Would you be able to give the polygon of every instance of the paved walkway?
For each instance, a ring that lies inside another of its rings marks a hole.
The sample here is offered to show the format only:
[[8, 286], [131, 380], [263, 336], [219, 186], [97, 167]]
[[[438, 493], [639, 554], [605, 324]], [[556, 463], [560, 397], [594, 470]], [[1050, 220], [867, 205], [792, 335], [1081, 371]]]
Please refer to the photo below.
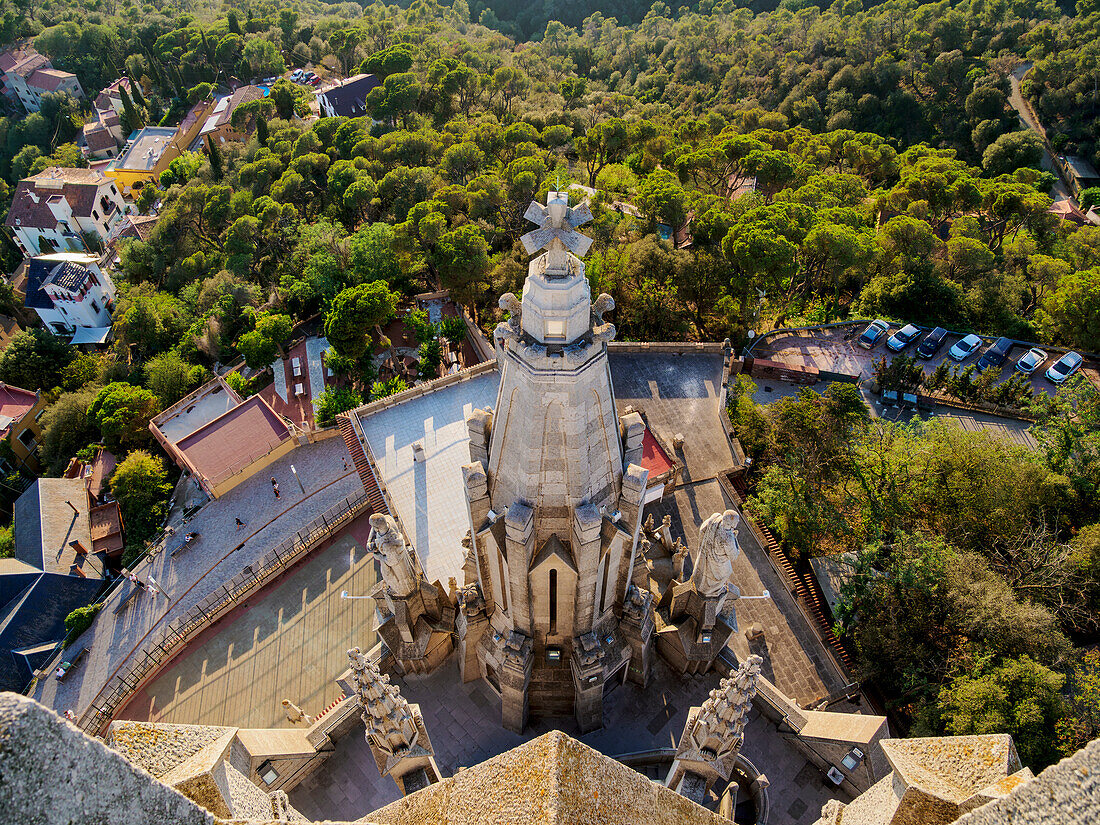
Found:
[[334, 679], [347, 665], [346, 649], [356, 645], [367, 651], [375, 644], [373, 599], [341, 600], [340, 591], [359, 595], [369, 593], [378, 580], [377, 566], [364, 548], [370, 529], [368, 515], [361, 516], [337, 537], [319, 548], [196, 639], [166, 669], [134, 696], [116, 718], [185, 724], [206, 724], [253, 728], [290, 727], [280, 702], [286, 697], [314, 717], [342, 694]]
[[[620, 756], [654, 749], [676, 747], [690, 707], [700, 705], [719, 681], [719, 675], [678, 677], [657, 657], [650, 685], [644, 690], [630, 684], [617, 687], [605, 699], [605, 727], [580, 736], [572, 719], [534, 720], [521, 737], [500, 727], [500, 700], [482, 680], [462, 685], [455, 656], [434, 674], [393, 679], [407, 700], [420, 706], [441, 773], [451, 777], [458, 769], [479, 763], [553, 729], [560, 729], [607, 755]], [[394, 781], [380, 776], [365, 741], [361, 724], [337, 742], [335, 753], [311, 776], [289, 794], [293, 806], [311, 820], [354, 820], [401, 797]], [[754, 711], [745, 732], [744, 755], [770, 778], [771, 825], [808, 825], [817, 820], [822, 806], [831, 796], [823, 777], [777, 733], [775, 727]]]
[[[361, 492], [362, 485], [354, 469], [343, 471], [344, 443], [339, 437], [300, 447], [221, 497], [206, 504], [185, 528], [201, 533], [195, 545], [171, 557], [171, 548], [140, 564], [135, 571], [143, 581], [152, 575], [167, 592], [156, 597], [141, 591], [121, 612], [115, 612], [127, 587], [116, 590], [107, 600], [90, 629], [79, 640], [90, 648], [84, 660], [63, 683], [48, 675], [39, 682], [32, 697], [59, 712], [72, 708], [79, 717], [100, 691], [146, 642], [157, 638], [164, 627], [242, 570], [244, 566], [256, 561], [317, 516], [345, 498]], [[279, 479], [282, 498], [275, 501], [270, 482], [272, 475]], [[303, 495], [289, 469], [293, 463], [306, 490]], [[245, 528], [235, 528], [236, 516], [245, 521]]]

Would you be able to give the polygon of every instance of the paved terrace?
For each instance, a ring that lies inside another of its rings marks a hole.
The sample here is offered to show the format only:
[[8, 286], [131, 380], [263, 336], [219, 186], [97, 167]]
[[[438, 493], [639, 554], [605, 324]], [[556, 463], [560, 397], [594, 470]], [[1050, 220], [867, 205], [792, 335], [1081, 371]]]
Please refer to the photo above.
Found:
[[[460, 543], [470, 526], [463, 490], [461, 466], [470, 462], [468, 430], [465, 421], [472, 410], [496, 405], [499, 374], [493, 369], [473, 377], [408, 399], [359, 418], [359, 424], [374, 457], [381, 483], [386, 489], [409, 540], [416, 549], [429, 581], [439, 581], [445, 586], [453, 575], [462, 584], [463, 549]], [[413, 443], [420, 441], [425, 453], [422, 460], [413, 460]]]
[[291, 727], [280, 702], [286, 697], [314, 717], [343, 694], [333, 678], [347, 666], [346, 650], [354, 645], [369, 650], [377, 641], [373, 626], [375, 610], [373, 599], [342, 600], [339, 595], [342, 590], [358, 595], [369, 593], [378, 580], [378, 567], [365, 548], [370, 529], [369, 514], [363, 514], [225, 617], [195, 638], [166, 668], [134, 695], [115, 718], [169, 723], [219, 725], [253, 728]]
[[[139, 656], [144, 641], [158, 639], [163, 628], [282, 541], [294, 535], [297, 530], [346, 497], [360, 495], [363, 486], [353, 468], [344, 471], [345, 446], [339, 437], [297, 448], [222, 497], [206, 504], [180, 532], [191, 529], [201, 534], [195, 544], [172, 557], [169, 552], [176, 544], [170, 539], [167, 549], [137, 565], [135, 572], [142, 581], [154, 578], [166, 592], [157, 596], [140, 591], [125, 609], [115, 612], [129, 587], [118, 588], [110, 595], [93, 624], [79, 639], [90, 648], [87, 655], [62, 683], [47, 674], [37, 683], [32, 697], [59, 712], [72, 709], [79, 717], [111, 678]], [[274, 499], [269, 477], [279, 479], [282, 499]], [[305, 489], [304, 495], [294, 480], [289, 465], [294, 464]], [[246, 526], [238, 529], [234, 519], [240, 517]]]
[[[682, 482], [672, 495], [646, 508], [658, 524], [665, 515], [671, 515], [673, 536], [681, 536], [693, 552], [698, 545], [699, 527], [706, 518], [731, 506], [716, 477], [736, 464], [719, 418], [723, 356], [719, 353], [612, 352], [611, 363], [617, 407], [633, 406], [644, 411], [651, 429], [668, 445], [677, 433], [684, 435], [684, 445], [676, 456], [685, 463]], [[745, 596], [758, 596], [766, 589], [773, 595], [771, 600], [748, 600], [737, 603], [738, 632], [732, 636], [729, 645], [740, 661], [753, 652], [764, 657], [763, 674], [796, 702], [806, 703], [825, 697], [847, 683], [790, 594], [751, 529], [744, 520], [737, 531], [742, 552], [734, 564], [733, 580]], [[764, 639], [749, 645], [742, 630], [754, 621], [764, 628]]]
[[[462, 684], [454, 655], [438, 671], [427, 676], [413, 675], [392, 679], [410, 703], [419, 704], [441, 773], [451, 777], [459, 768], [475, 765], [553, 729], [560, 729], [607, 755], [618, 757], [656, 749], [675, 748], [690, 707], [701, 705], [721, 678], [716, 674], [681, 677], [671, 672], [657, 656], [649, 686], [644, 690], [632, 684], [618, 686], [604, 698], [605, 727], [582, 736], [571, 719], [534, 720], [522, 736], [500, 727], [500, 700], [482, 680]], [[379, 774], [366, 743], [361, 724], [336, 743], [336, 750], [325, 763], [289, 795], [295, 809], [312, 820], [355, 820], [401, 797], [394, 781]], [[818, 819], [823, 804], [833, 796], [822, 774], [792, 748], [772, 725], [754, 709], [745, 730], [744, 755], [769, 778], [770, 825], [809, 825]], [[649, 771], [650, 777], [664, 781], [663, 772]]]

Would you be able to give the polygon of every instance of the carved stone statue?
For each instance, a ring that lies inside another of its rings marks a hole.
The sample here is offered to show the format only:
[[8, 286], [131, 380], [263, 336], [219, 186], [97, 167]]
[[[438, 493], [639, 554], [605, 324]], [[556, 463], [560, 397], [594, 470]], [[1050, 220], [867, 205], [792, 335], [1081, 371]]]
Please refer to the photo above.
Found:
[[700, 542], [692, 573], [691, 580], [699, 594], [705, 597], [720, 597], [731, 591], [732, 562], [741, 553], [735, 531], [741, 517], [734, 510], [728, 510], [723, 513], [715, 513], [702, 524]]
[[379, 561], [383, 581], [396, 596], [406, 596], [417, 588], [417, 575], [411, 556], [411, 548], [407, 547], [395, 521], [390, 516], [383, 514], [374, 514], [369, 519], [374, 532], [371, 548], [372, 555]]

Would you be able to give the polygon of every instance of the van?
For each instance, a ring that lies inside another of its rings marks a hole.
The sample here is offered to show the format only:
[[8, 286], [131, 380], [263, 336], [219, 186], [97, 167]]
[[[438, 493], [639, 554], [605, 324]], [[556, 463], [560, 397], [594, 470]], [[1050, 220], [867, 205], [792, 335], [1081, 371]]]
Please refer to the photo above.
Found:
[[939, 351], [947, 337], [947, 330], [941, 327], [935, 327], [924, 339], [917, 348], [916, 352], [918, 356], [924, 359], [930, 359]]

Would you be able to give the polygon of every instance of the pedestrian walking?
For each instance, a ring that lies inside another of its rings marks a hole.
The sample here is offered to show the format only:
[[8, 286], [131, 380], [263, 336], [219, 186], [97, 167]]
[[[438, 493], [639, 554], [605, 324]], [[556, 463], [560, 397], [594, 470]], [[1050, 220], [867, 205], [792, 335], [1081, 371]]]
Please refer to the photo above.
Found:
[[342, 456], [343, 464], [343, 468], [346, 472], [348, 469], [348, 465], [346, 456]]
[[279, 486], [277, 481], [275, 477], [271, 477], [271, 482], [273, 490], [274, 495], [277, 500], [281, 498]]
[[245, 526], [244, 522], [238, 517], [235, 518], [236, 525], [236, 529], [240, 529], [241, 527]]
[[162, 592], [154, 579], [151, 575], [149, 578], [148, 585], [149, 590], [151, 591], [153, 595], [158, 595]]

